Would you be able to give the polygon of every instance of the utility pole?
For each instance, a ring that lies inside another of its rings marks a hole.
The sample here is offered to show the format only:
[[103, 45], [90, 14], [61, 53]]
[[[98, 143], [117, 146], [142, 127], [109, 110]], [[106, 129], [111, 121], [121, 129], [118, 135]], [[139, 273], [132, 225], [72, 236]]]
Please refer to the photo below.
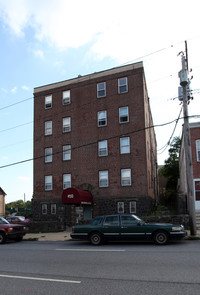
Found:
[[[182, 56], [182, 69], [179, 73], [180, 81], [180, 85], [182, 86], [183, 92], [183, 109], [184, 125], [183, 129], [184, 137], [185, 157], [186, 163], [186, 170], [187, 192], [187, 197], [188, 207], [190, 222], [190, 231], [191, 235], [196, 235], [196, 226], [195, 205], [194, 199], [193, 178], [193, 167], [192, 162], [191, 147], [190, 130], [189, 126], [188, 109], [188, 98], [187, 87], [189, 83], [188, 76], [188, 59], [186, 59], [183, 52], [181, 52]], [[187, 44], [185, 41], [186, 51], [186, 58], [187, 56]]]

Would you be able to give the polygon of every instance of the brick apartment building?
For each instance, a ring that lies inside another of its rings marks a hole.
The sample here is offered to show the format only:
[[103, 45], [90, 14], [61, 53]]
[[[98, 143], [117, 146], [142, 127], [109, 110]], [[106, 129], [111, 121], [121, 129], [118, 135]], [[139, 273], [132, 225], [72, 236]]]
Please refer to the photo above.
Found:
[[140, 216], [150, 213], [157, 197], [156, 144], [154, 129], [149, 127], [153, 125], [145, 79], [143, 62], [137, 63], [108, 70], [40, 87], [34, 88], [34, 181], [33, 214], [34, 220], [59, 222], [60, 224], [69, 225], [75, 222], [84, 222], [95, 216], [103, 214], [126, 213], [135, 213]]
[[[194, 191], [195, 209], [199, 225], [198, 226], [200, 229], [200, 122], [195, 122], [197, 123], [190, 123], [189, 125], [190, 129], [191, 145], [192, 158], [193, 170], [193, 177]], [[187, 198], [187, 194], [186, 169], [185, 154], [184, 143], [184, 139], [182, 135], [182, 140], [181, 147], [179, 163], [180, 177], [180, 185], [179, 190], [180, 194], [184, 194], [186, 199]]]

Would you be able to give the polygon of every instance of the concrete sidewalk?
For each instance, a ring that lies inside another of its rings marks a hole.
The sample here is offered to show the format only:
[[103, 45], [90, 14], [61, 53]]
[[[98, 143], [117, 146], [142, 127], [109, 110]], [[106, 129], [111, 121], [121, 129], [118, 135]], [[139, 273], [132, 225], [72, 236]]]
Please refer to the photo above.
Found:
[[66, 241], [71, 239], [70, 235], [70, 231], [63, 231], [61, 232], [57, 232], [39, 233], [28, 233], [24, 236], [23, 240], [32, 240], [37, 239], [39, 241]]

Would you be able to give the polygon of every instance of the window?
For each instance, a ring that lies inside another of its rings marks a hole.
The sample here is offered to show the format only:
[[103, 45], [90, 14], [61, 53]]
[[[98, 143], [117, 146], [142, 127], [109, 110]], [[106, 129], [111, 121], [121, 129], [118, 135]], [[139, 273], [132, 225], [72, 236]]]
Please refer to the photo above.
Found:
[[45, 214], [46, 216], [47, 212], [47, 204], [42, 204], [42, 214]]
[[45, 109], [53, 108], [52, 107], [52, 95], [47, 95], [49, 96], [45, 96]]
[[56, 204], [51, 204], [51, 214], [56, 214]]
[[121, 185], [124, 186], [130, 186], [131, 184], [131, 169], [122, 169], [121, 172]]
[[128, 92], [128, 82], [127, 77], [122, 78], [118, 79], [118, 92], [119, 94]]
[[99, 187], [108, 187], [108, 171], [99, 171]]
[[121, 123], [125, 123], [129, 122], [129, 113], [128, 106], [126, 107], [120, 107], [119, 110], [119, 122]]
[[97, 86], [97, 98], [105, 97], [106, 95], [106, 82], [101, 82], [103, 83], [98, 83]]
[[63, 177], [63, 189], [66, 189], [71, 187], [71, 174], [64, 174]]
[[63, 160], [71, 160], [71, 145], [66, 145], [64, 146], [63, 147]]
[[46, 121], [45, 124], [45, 135], [51, 135], [52, 133], [52, 121]]
[[107, 111], [106, 110], [104, 111], [99, 111], [98, 114], [98, 127], [106, 126], [107, 124]]
[[139, 222], [138, 221], [134, 216], [130, 215], [123, 215], [125, 216], [121, 216], [121, 221], [122, 225], [135, 225]]
[[200, 140], [196, 140], [196, 147], [197, 159], [198, 163], [200, 160]]
[[45, 148], [45, 163], [53, 162], [52, 161], [52, 148]]
[[200, 180], [196, 180], [194, 181], [195, 191], [195, 199], [196, 201], [200, 201]]
[[51, 175], [49, 176], [45, 176], [45, 191], [49, 191], [52, 190], [53, 186], [52, 181], [52, 176]]
[[107, 156], [108, 154], [107, 140], [102, 140], [104, 141], [99, 141], [98, 146], [98, 154], [100, 157], [103, 156]]
[[105, 219], [104, 223], [104, 227], [105, 225], [108, 226], [119, 226], [119, 217], [117, 216], [107, 216]]
[[70, 132], [71, 130], [71, 117], [66, 117], [68, 118], [63, 118], [63, 133]]
[[125, 154], [130, 153], [130, 137], [122, 137], [124, 138], [120, 138], [120, 152], [121, 154]]
[[136, 213], [136, 201], [131, 201], [129, 204], [130, 213]]
[[119, 214], [123, 214], [124, 212], [124, 202], [118, 202], [117, 205], [117, 211]]
[[70, 102], [70, 90], [66, 90], [68, 91], [63, 91], [63, 105], [67, 105], [70, 104], [71, 100]]

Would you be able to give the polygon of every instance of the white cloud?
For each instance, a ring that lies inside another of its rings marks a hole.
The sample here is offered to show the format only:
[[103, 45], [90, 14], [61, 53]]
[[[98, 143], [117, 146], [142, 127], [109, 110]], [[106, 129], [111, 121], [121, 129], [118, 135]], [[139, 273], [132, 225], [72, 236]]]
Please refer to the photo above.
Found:
[[44, 52], [41, 50], [34, 50], [34, 54], [35, 56], [40, 58], [43, 59], [44, 57]]
[[9, 91], [14, 94], [17, 92], [17, 86], [15, 86]]
[[21, 88], [26, 91], [29, 91], [30, 90], [28, 86], [24, 85], [21, 87]]
[[[102, 0], [100, 3], [94, 0], [78, 0], [74, 1], [64, 0], [13, 0], [0, 0], [0, 16], [4, 23], [17, 35], [24, 36], [26, 28], [30, 27], [34, 30], [35, 38], [41, 42], [46, 42], [62, 50], [69, 48], [77, 48], [92, 41], [94, 43], [92, 50], [98, 58], [102, 58], [106, 56], [110, 56], [120, 61], [126, 61], [133, 58], [141, 56], [157, 49], [161, 46], [170, 45], [168, 42], [173, 42], [186, 39], [188, 35], [191, 36], [191, 26], [194, 32], [198, 32], [198, 15], [195, 6], [199, 4], [197, 0], [191, 0], [190, 5], [188, 5], [186, 0], [170, 0], [164, 3], [159, 0], [143, 0], [139, 1], [133, 0], [124, 0], [123, 3], [119, 0]], [[187, 6], [187, 23], [191, 22], [190, 25], [180, 26], [183, 22], [183, 15]], [[34, 52], [38, 57], [43, 57], [43, 53], [40, 49]]]

